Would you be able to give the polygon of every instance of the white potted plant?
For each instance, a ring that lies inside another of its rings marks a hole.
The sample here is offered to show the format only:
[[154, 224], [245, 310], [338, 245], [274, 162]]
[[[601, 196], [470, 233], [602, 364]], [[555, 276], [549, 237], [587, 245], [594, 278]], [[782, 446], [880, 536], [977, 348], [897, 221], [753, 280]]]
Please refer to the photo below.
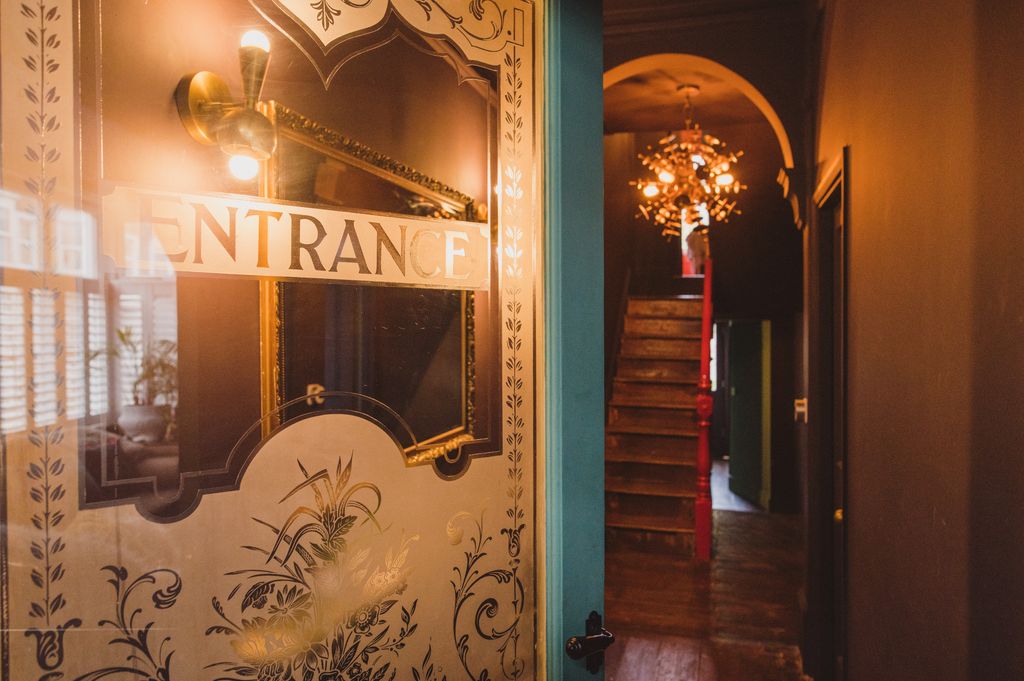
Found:
[[117, 423], [131, 441], [148, 445], [160, 443], [172, 432], [178, 395], [177, 343], [167, 340], [157, 340], [144, 345], [134, 338], [131, 328], [116, 329], [118, 347], [112, 354], [117, 357], [126, 356], [139, 358], [139, 372], [132, 385], [131, 393], [132, 403], [121, 407]]

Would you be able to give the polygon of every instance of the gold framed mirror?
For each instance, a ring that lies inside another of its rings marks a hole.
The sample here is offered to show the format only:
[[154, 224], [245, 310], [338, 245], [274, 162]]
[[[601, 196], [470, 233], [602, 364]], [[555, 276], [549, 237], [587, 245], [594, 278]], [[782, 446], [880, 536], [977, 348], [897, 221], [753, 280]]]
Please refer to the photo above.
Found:
[[[458, 475], [469, 460], [462, 455], [496, 452], [499, 448], [492, 434], [499, 432], [495, 410], [480, 406], [494, 391], [498, 352], [493, 328], [499, 313], [486, 291], [342, 283], [279, 280], [262, 282], [261, 311], [264, 412], [278, 415], [264, 426], [270, 429], [311, 412], [325, 410], [325, 395], [348, 394], [366, 397], [388, 406], [401, 419], [397, 437], [410, 465], [435, 462], [443, 475]], [[388, 215], [488, 223], [488, 210], [466, 194], [346, 136], [281, 103], [270, 100], [263, 109], [277, 129], [278, 145], [260, 185], [266, 198]], [[356, 242], [345, 259], [373, 260]]]

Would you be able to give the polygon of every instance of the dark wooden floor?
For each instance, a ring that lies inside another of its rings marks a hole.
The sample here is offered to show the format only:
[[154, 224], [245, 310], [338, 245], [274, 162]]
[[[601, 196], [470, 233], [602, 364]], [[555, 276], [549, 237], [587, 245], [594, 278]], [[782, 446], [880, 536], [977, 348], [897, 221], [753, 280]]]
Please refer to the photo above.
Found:
[[608, 627], [619, 637], [608, 658], [607, 679], [628, 681], [800, 681], [798, 644], [800, 620], [798, 594], [803, 560], [798, 517], [715, 510], [715, 559], [708, 565], [669, 556], [625, 551], [609, 552], [606, 563], [606, 604]]

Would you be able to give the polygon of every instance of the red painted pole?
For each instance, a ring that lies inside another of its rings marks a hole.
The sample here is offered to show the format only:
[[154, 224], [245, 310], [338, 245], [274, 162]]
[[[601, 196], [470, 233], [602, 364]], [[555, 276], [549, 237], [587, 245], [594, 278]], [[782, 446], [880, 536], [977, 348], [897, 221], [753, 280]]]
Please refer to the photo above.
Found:
[[698, 560], [706, 561], [711, 559], [712, 545], [712, 504], [710, 480], [711, 470], [710, 444], [709, 440], [711, 420], [713, 409], [713, 399], [711, 394], [710, 361], [712, 330], [712, 260], [709, 253], [704, 266], [701, 348], [700, 370], [696, 408], [698, 424], [697, 478], [695, 508], [695, 553]]

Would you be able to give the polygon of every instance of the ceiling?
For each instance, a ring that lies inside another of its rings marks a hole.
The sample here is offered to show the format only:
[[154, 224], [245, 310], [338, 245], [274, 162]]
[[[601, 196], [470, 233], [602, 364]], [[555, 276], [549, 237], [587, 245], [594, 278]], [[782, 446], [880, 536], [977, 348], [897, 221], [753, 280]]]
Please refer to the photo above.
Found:
[[717, 126], [748, 125], [763, 122], [771, 134], [771, 129], [755, 105], [733, 86], [714, 76], [696, 71], [675, 72], [660, 69], [641, 73], [619, 82], [605, 90], [605, 132], [642, 131], [663, 131], [680, 127], [683, 121], [684, 95], [677, 89], [684, 84], [694, 84], [700, 86], [700, 93], [692, 98], [697, 120], [707, 129]]
[[604, 96], [604, 125], [606, 133], [630, 132], [641, 133], [638, 137], [646, 140], [653, 133], [661, 134], [682, 127], [684, 119], [684, 94], [678, 89], [681, 84], [694, 84], [700, 86], [700, 93], [692, 98], [695, 119], [705, 131], [721, 138], [732, 149], [745, 151], [741, 162], [743, 181], [749, 186], [776, 192], [775, 180], [783, 162], [778, 142], [772, 127], [756, 106], [738, 89], [719, 77], [691, 69], [659, 69], [643, 72], [619, 82], [606, 89]]

